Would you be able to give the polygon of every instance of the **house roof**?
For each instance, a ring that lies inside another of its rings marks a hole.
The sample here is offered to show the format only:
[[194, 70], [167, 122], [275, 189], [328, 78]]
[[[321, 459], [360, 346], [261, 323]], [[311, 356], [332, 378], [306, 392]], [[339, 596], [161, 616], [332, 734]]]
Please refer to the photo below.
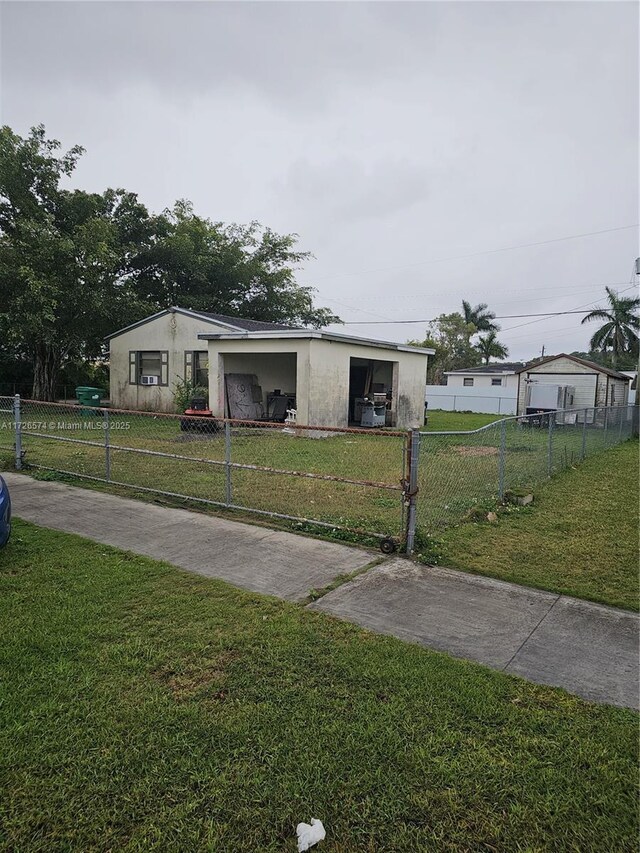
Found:
[[482, 375], [505, 374], [515, 374], [518, 370], [524, 366], [524, 362], [516, 362], [512, 363], [502, 362], [497, 362], [481, 366], [444, 372], [446, 376], [453, 375]]
[[347, 343], [418, 354], [424, 356], [433, 355], [436, 351], [430, 348], [416, 347], [398, 343], [357, 337], [323, 330], [286, 328], [275, 330], [243, 331], [206, 332], [198, 334], [198, 338], [202, 340], [259, 340], [314, 339], [331, 341], [339, 343]]
[[568, 359], [576, 363], [589, 368], [597, 372], [603, 373], [611, 377], [628, 381], [628, 377], [622, 373], [588, 360], [569, 354], [562, 353], [551, 356], [535, 361], [529, 362], [515, 372], [520, 373], [527, 371], [531, 371], [540, 366], [561, 358]]
[[107, 336], [108, 340], [170, 313], [175, 313], [200, 319], [207, 323], [225, 326], [231, 331], [241, 331], [290, 330], [296, 327], [221, 314], [191, 310], [175, 306], [164, 309], [125, 327]]

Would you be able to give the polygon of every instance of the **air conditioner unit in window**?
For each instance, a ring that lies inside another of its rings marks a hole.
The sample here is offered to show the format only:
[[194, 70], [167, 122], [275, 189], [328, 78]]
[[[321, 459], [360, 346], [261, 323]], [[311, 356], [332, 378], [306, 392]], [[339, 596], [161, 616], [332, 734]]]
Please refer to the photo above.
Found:
[[141, 375], [141, 385], [159, 385], [159, 377], [155, 375]]

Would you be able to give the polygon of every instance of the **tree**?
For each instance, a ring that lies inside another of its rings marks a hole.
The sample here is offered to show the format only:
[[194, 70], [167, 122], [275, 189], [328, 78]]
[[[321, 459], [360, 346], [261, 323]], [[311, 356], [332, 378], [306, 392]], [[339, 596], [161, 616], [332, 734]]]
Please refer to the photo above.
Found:
[[474, 325], [466, 322], [461, 313], [454, 312], [450, 314], [442, 314], [429, 324], [426, 337], [423, 341], [409, 341], [409, 345], [435, 348], [435, 355], [429, 359], [428, 377], [433, 384], [439, 384], [443, 378], [443, 374], [447, 371], [476, 366], [481, 362], [480, 352], [469, 342], [474, 332]]
[[462, 306], [463, 310], [462, 314], [466, 324], [474, 326], [475, 330], [472, 335], [478, 332], [484, 332], [499, 331], [499, 326], [493, 322], [495, 318], [495, 313], [488, 310], [488, 305], [485, 303], [481, 303], [473, 307], [466, 300], [462, 300]]
[[508, 357], [508, 349], [498, 340], [496, 331], [490, 331], [484, 336], [479, 336], [478, 343], [474, 346], [480, 354], [485, 364], [489, 364], [491, 358], [502, 359]]
[[621, 297], [610, 288], [605, 287], [609, 304], [606, 308], [598, 308], [588, 313], [582, 320], [582, 324], [596, 320], [605, 320], [604, 324], [593, 335], [590, 342], [590, 350], [599, 351], [605, 354], [611, 351], [611, 366], [615, 369], [618, 365], [620, 358], [625, 354], [631, 354], [637, 357], [640, 325], [640, 319], [637, 312], [640, 307], [640, 297]]
[[179, 304], [191, 308], [279, 322], [320, 326], [340, 320], [327, 309], [313, 307], [313, 288], [297, 285], [294, 273], [310, 254], [296, 250], [297, 235], [280, 235], [253, 222], [247, 226], [217, 224], [195, 215], [189, 202], [178, 202], [172, 210], [152, 216], [134, 193], [119, 189], [96, 193], [64, 189], [60, 183], [72, 173], [84, 149], [77, 145], [62, 155], [59, 141], [47, 139], [41, 124], [24, 139], [5, 126], [0, 129], [0, 306], [0, 337], [6, 350], [27, 355], [33, 362], [33, 398], [53, 401], [61, 367], [70, 361], [92, 359], [104, 352], [104, 338], [108, 333], [169, 305]]
[[160, 308], [178, 304], [183, 307], [274, 322], [301, 324], [318, 327], [341, 321], [331, 311], [313, 306], [313, 288], [297, 285], [294, 273], [312, 254], [296, 250], [297, 234], [281, 235], [254, 222], [247, 225], [216, 223], [196, 215], [190, 202], [182, 199], [156, 219], [157, 239], [137, 260], [140, 276], [141, 296]]

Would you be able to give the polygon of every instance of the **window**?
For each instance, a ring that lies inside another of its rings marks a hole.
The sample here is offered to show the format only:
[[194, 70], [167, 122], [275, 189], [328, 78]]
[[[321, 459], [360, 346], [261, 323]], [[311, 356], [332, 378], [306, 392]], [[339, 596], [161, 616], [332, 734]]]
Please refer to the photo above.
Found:
[[464, 378], [463, 381], [463, 386], [466, 387], [473, 387], [474, 383], [474, 379], [472, 378]]
[[615, 385], [611, 384], [610, 388], [611, 392], [610, 397], [610, 401], [612, 405], [615, 403]]
[[184, 379], [202, 387], [208, 388], [208, 368], [209, 362], [208, 355], [208, 351], [185, 351]]
[[[130, 351], [129, 356], [129, 383], [140, 385], [160, 385], [164, 386], [168, 385], [168, 351]], [[147, 381], [146, 377], [156, 377], [157, 382]]]
[[502, 378], [492, 378], [491, 381], [491, 385], [494, 386], [502, 386]]

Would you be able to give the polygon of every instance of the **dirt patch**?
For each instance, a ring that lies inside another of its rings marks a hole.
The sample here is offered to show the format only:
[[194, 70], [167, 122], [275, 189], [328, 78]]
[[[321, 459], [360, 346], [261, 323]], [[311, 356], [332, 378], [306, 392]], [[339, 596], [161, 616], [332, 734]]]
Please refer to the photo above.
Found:
[[165, 686], [177, 703], [196, 699], [208, 699], [223, 702], [228, 692], [224, 688], [227, 674], [226, 669], [230, 663], [238, 658], [238, 653], [231, 651], [222, 653], [214, 658], [191, 659], [183, 662], [180, 667], [162, 667], [152, 672], [152, 677]]
[[470, 457], [494, 456], [498, 454], [498, 448], [494, 447], [480, 446], [475, 447], [473, 446], [462, 446], [458, 445], [453, 447], [453, 450], [463, 456]]

